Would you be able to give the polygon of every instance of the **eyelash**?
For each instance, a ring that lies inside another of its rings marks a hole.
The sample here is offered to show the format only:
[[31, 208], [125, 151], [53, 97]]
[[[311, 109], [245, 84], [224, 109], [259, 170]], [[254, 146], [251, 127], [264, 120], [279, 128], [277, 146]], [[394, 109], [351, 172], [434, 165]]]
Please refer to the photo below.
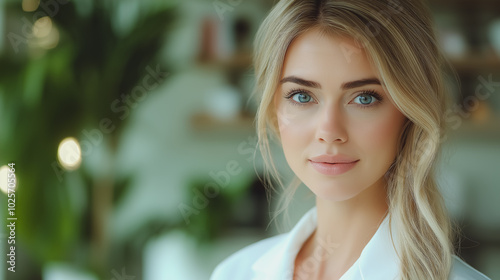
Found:
[[[382, 102], [383, 99], [381, 95], [374, 90], [364, 90], [359, 93], [354, 97], [356, 98], [362, 95], [366, 94], [374, 97], [377, 101], [369, 105], [364, 105], [356, 104], [359, 108], [366, 109], [375, 106]], [[310, 102], [306, 103], [299, 103], [292, 100], [291, 100], [293, 96], [300, 93], [304, 93], [311, 97], [314, 100], [311, 93], [305, 90], [301, 89], [292, 89], [285, 94], [284, 98], [288, 100], [292, 105], [300, 106], [304, 106], [308, 104]]]

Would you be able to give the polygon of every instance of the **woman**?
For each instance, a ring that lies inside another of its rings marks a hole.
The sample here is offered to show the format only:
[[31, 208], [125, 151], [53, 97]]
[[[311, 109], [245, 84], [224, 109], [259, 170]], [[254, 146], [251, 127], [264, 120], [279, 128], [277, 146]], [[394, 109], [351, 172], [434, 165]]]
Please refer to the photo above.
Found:
[[255, 49], [255, 67], [258, 92], [262, 93], [257, 118], [259, 145], [270, 173], [280, 183], [269, 149], [269, 136], [276, 136], [282, 145], [287, 162], [298, 178], [297, 183], [285, 187], [284, 204], [285, 208], [299, 184], [303, 183], [316, 195], [316, 207], [310, 210], [289, 233], [263, 240], [236, 253], [217, 267], [211, 279], [426, 279], [489, 279], [453, 255], [450, 223], [435, 181], [433, 173], [445, 124], [443, 116], [446, 98], [441, 68], [443, 63], [434, 39], [429, 12], [420, 1], [348, 0], [329, 1], [281, 0], [272, 10], [258, 31]]

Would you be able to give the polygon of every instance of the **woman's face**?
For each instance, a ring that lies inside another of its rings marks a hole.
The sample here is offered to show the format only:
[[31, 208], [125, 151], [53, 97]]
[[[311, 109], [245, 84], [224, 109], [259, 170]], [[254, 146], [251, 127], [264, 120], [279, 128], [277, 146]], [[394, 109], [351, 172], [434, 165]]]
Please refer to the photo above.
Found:
[[406, 118], [395, 106], [382, 85], [377, 72], [372, 68], [364, 51], [348, 38], [326, 35], [316, 30], [310, 30], [294, 40], [286, 53], [280, 85], [274, 97], [281, 140], [287, 162], [298, 177], [319, 197], [330, 200], [338, 201], [350, 199], [372, 186], [385, 186], [384, 175], [395, 159], [399, 137]]

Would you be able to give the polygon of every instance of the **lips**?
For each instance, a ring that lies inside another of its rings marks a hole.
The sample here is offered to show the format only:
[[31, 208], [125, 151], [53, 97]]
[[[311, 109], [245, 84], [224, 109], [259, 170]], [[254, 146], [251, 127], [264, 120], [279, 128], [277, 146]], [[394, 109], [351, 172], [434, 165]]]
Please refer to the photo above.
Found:
[[338, 154], [336, 155], [322, 155], [310, 158], [310, 161], [318, 163], [342, 164], [348, 163], [352, 163], [360, 160], [346, 155]]
[[339, 175], [344, 173], [354, 168], [359, 161], [360, 160], [349, 156], [339, 154], [337, 155], [322, 155], [311, 158], [309, 162], [314, 169], [320, 173], [326, 175]]

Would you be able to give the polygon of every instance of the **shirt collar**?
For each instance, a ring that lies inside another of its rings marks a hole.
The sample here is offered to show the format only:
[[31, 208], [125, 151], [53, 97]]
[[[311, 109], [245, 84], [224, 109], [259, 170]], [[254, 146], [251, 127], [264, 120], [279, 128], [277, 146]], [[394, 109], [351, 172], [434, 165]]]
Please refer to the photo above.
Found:
[[[317, 225], [317, 215], [316, 206], [306, 213], [289, 233], [285, 235], [283, 240], [269, 250], [253, 264], [252, 268], [258, 279], [277, 279], [286, 280], [293, 279], [294, 265], [296, 257], [303, 244], [313, 232]], [[339, 280], [354, 280], [361, 279], [365, 280], [378, 279], [396, 279], [399, 272], [399, 260], [392, 241], [388, 215], [386, 216], [374, 235], [367, 244], [363, 250], [359, 258]]]

